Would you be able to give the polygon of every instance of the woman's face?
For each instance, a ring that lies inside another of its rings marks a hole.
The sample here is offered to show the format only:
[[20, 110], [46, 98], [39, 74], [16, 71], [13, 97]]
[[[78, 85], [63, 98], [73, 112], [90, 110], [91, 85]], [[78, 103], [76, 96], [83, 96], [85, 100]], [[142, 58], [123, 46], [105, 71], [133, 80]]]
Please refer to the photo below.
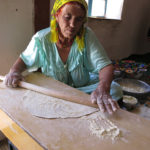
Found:
[[74, 38], [82, 26], [85, 20], [85, 11], [81, 8], [80, 7], [80, 6], [72, 4], [66, 4], [61, 10], [61, 11], [57, 16], [56, 14], [56, 19], [59, 26], [60, 31], [64, 38], [70, 39]]

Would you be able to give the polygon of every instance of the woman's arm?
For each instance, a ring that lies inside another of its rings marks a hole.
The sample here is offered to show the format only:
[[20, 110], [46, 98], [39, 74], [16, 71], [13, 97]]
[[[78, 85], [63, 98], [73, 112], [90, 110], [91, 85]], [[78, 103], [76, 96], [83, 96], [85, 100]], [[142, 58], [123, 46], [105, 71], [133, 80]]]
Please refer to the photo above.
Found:
[[21, 74], [26, 68], [26, 66], [22, 59], [21, 60], [20, 56], [11, 68], [8, 74], [6, 75], [4, 83], [8, 86], [11, 87], [17, 87], [18, 84], [20, 80], [23, 80], [23, 76]]
[[97, 103], [101, 111], [104, 112], [107, 110], [109, 114], [110, 113], [111, 114], [119, 108], [119, 107], [116, 101], [113, 100], [110, 95], [110, 86], [113, 79], [113, 73], [114, 69], [112, 64], [111, 64], [107, 66], [102, 69], [99, 73], [99, 80], [100, 80], [99, 84], [97, 88], [91, 95], [91, 99], [93, 103]]

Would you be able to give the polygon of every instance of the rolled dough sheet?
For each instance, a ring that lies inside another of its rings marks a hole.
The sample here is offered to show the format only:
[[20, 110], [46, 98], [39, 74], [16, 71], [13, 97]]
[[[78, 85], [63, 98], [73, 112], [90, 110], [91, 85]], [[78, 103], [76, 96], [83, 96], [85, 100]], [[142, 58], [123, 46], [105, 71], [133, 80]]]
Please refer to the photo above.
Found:
[[[79, 104], [67, 101], [42, 94], [32, 91], [28, 90], [24, 95], [22, 100], [23, 105], [32, 115], [45, 118], [63, 118], [80, 117], [85, 115], [90, 114], [99, 110], [95, 108]], [[41, 86], [47, 88], [55, 86], [55, 85], [50, 83], [51, 78], [44, 75], [38, 72], [34, 73], [32, 73], [26, 76], [25, 79], [27, 82]]]
[[[99, 138], [109, 138], [114, 141], [116, 138], [120, 137], [120, 132], [119, 128], [106, 118], [102, 117], [102, 113], [98, 112], [100, 110], [92, 107], [86, 106], [79, 104], [66, 101], [64, 101], [64, 100], [40, 94], [36, 92], [28, 90], [23, 97], [22, 102], [22, 106], [29, 112], [33, 115], [38, 117], [47, 118], [74, 118], [84, 116], [84, 117], [80, 119], [85, 119], [88, 123], [88, 127], [91, 133]], [[89, 115], [87, 116], [84, 115]]]
[[100, 110], [92, 107], [86, 106], [79, 104], [74, 103], [62, 100], [62, 99], [55, 98], [50, 96], [48, 96], [32, 91], [28, 90], [24, 95], [22, 101], [23, 107], [29, 112], [33, 115], [38, 117], [47, 118], [66, 118], [75, 117], [79, 117], [99, 111]]
[[[99, 138], [109, 138], [114, 141], [117, 138], [121, 136], [119, 128], [106, 118], [102, 116], [98, 109], [91, 107], [62, 100], [63, 99], [60, 99], [48, 96], [32, 91], [28, 90], [23, 97], [22, 102], [22, 106], [29, 112], [33, 115], [38, 117], [47, 118], [74, 118], [84, 116], [82, 119], [85, 119], [88, 123], [88, 127], [91, 133]], [[89, 115], [87, 116], [84, 115]]]

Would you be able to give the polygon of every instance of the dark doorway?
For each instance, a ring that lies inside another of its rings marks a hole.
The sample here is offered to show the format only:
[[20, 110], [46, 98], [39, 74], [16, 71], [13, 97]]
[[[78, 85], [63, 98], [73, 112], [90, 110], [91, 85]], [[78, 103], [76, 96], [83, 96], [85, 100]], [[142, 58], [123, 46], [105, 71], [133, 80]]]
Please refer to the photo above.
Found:
[[34, 31], [36, 32], [47, 27], [49, 27], [50, 21], [50, 0], [34, 0]]

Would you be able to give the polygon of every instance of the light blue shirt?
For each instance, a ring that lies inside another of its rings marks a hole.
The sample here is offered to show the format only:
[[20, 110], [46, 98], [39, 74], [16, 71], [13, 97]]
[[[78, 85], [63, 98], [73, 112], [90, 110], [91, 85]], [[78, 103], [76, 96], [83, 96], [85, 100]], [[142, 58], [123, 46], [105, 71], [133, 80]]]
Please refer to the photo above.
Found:
[[59, 55], [58, 50], [55, 43], [51, 43], [50, 40], [50, 28], [47, 28], [42, 30], [38, 32], [33, 36], [31, 41], [26, 49], [20, 56], [26, 65], [28, 70], [31, 71], [35, 71], [39, 69], [37, 68], [41, 68], [42, 73], [46, 75], [46, 76], [50, 76], [57, 80], [58, 80], [67, 84], [74, 87], [82, 87], [90, 85], [95, 83], [99, 81], [97, 77], [96, 80], [92, 80], [91, 76], [98, 74], [100, 70], [111, 63], [110, 59], [107, 56], [102, 46], [99, 42], [95, 35], [90, 28], [87, 27], [85, 31], [85, 47], [82, 52], [78, 50], [78, 46], [76, 42], [77, 41], [74, 41], [71, 47], [66, 64], [64, 64]]

